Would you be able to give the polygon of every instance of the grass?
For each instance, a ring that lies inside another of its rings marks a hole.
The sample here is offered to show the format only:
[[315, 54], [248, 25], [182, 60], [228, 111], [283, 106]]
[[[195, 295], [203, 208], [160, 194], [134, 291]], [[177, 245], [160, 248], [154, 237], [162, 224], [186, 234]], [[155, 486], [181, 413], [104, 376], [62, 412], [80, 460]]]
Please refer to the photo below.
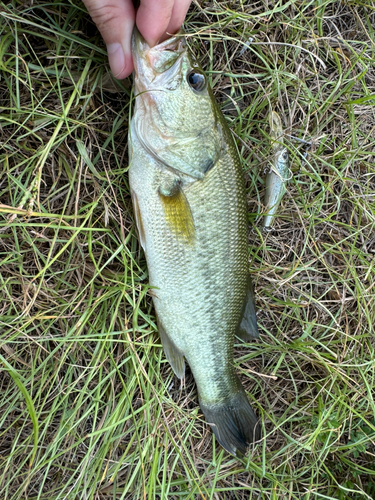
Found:
[[[182, 386], [165, 360], [157, 333], [144, 256], [135, 233], [127, 176], [127, 128], [131, 106], [131, 81], [114, 82], [109, 74], [103, 42], [83, 7], [67, 0], [29, 3], [14, 0], [0, 5], [0, 386], [0, 498], [8, 500], [107, 499], [305, 500], [322, 499], [371, 499], [375, 498], [374, 302], [375, 248], [375, 35], [375, 5], [373, 1], [293, 0], [286, 2], [215, 1], [194, 3], [185, 22], [191, 45], [212, 80], [214, 91], [240, 148], [248, 189], [251, 271], [255, 285], [261, 341], [236, 347], [235, 362], [256, 412], [262, 417], [265, 439], [241, 462], [218, 446], [200, 411], [193, 379], [189, 371]], [[288, 134], [310, 142], [311, 146], [289, 139], [292, 176], [272, 233], [261, 232], [264, 171], [272, 158], [268, 122], [270, 108], [279, 112]]]

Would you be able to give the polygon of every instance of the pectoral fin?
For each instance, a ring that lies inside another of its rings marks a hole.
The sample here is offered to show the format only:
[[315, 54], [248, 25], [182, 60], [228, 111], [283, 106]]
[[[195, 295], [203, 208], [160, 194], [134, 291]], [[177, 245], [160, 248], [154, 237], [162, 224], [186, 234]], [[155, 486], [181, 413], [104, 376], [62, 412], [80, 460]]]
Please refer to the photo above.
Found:
[[145, 251], [145, 234], [144, 227], [138, 202], [137, 196], [133, 190], [131, 190], [131, 195], [133, 206], [138, 234], [138, 236], [142, 247]]
[[166, 357], [170, 364], [174, 372], [178, 378], [183, 379], [185, 372], [185, 363], [183, 354], [179, 350], [175, 345], [166, 332], [160, 321], [157, 321], [159, 334], [162, 342], [163, 347]]
[[248, 279], [248, 288], [243, 307], [242, 318], [236, 334], [241, 339], [246, 342], [255, 338], [259, 338], [259, 333], [257, 323], [255, 301], [254, 293], [252, 283], [250, 277]]
[[188, 200], [179, 184], [175, 184], [173, 188], [167, 195], [165, 190], [160, 190], [159, 194], [162, 204], [167, 224], [176, 237], [186, 241], [189, 243], [193, 243], [195, 239], [195, 230], [193, 218]]

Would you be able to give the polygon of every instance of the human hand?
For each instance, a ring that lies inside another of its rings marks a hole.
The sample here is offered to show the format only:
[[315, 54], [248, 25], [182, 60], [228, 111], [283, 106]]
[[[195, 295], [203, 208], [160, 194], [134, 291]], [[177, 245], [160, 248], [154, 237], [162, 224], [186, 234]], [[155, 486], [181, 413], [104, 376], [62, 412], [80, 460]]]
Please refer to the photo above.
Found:
[[114, 78], [123, 79], [130, 75], [133, 70], [133, 63], [131, 55], [131, 37], [135, 22], [140, 32], [147, 42], [151, 46], [168, 38], [167, 33], [173, 34], [181, 27], [190, 4], [192, 0], [142, 0], [136, 13], [132, 0], [83, 0], [86, 7], [91, 17], [97, 26], [107, 46], [109, 62]]

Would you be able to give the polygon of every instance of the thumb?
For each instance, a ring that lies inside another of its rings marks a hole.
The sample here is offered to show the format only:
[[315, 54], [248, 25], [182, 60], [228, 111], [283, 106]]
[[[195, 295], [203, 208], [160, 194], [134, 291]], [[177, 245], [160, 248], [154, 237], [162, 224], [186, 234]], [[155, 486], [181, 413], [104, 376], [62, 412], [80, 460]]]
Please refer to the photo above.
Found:
[[92, 19], [97, 26], [107, 46], [109, 62], [113, 76], [118, 79], [122, 79], [130, 75], [133, 69], [133, 64], [131, 54], [131, 40], [132, 32], [135, 20], [135, 13], [133, 4], [131, 0], [83, 0], [84, 3]]

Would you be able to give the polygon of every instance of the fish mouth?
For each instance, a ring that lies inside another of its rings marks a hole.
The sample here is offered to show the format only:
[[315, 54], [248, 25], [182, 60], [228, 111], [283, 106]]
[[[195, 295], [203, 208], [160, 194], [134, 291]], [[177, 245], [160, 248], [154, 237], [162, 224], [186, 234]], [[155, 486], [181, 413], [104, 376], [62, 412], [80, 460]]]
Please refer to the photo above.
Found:
[[182, 57], [186, 52], [187, 47], [185, 38], [183, 32], [179, 31], [177, 34], [163, 42], [151, 48], [135, 26], [133, 33], [132, 40], [132, 52], [134, 65], [135, 79], [143, 82], [143, 86], [150, 84], [160, 75], [166, 75], [170, 73], [176, 73], [180, 65], [175, 63], [180, 62]]

